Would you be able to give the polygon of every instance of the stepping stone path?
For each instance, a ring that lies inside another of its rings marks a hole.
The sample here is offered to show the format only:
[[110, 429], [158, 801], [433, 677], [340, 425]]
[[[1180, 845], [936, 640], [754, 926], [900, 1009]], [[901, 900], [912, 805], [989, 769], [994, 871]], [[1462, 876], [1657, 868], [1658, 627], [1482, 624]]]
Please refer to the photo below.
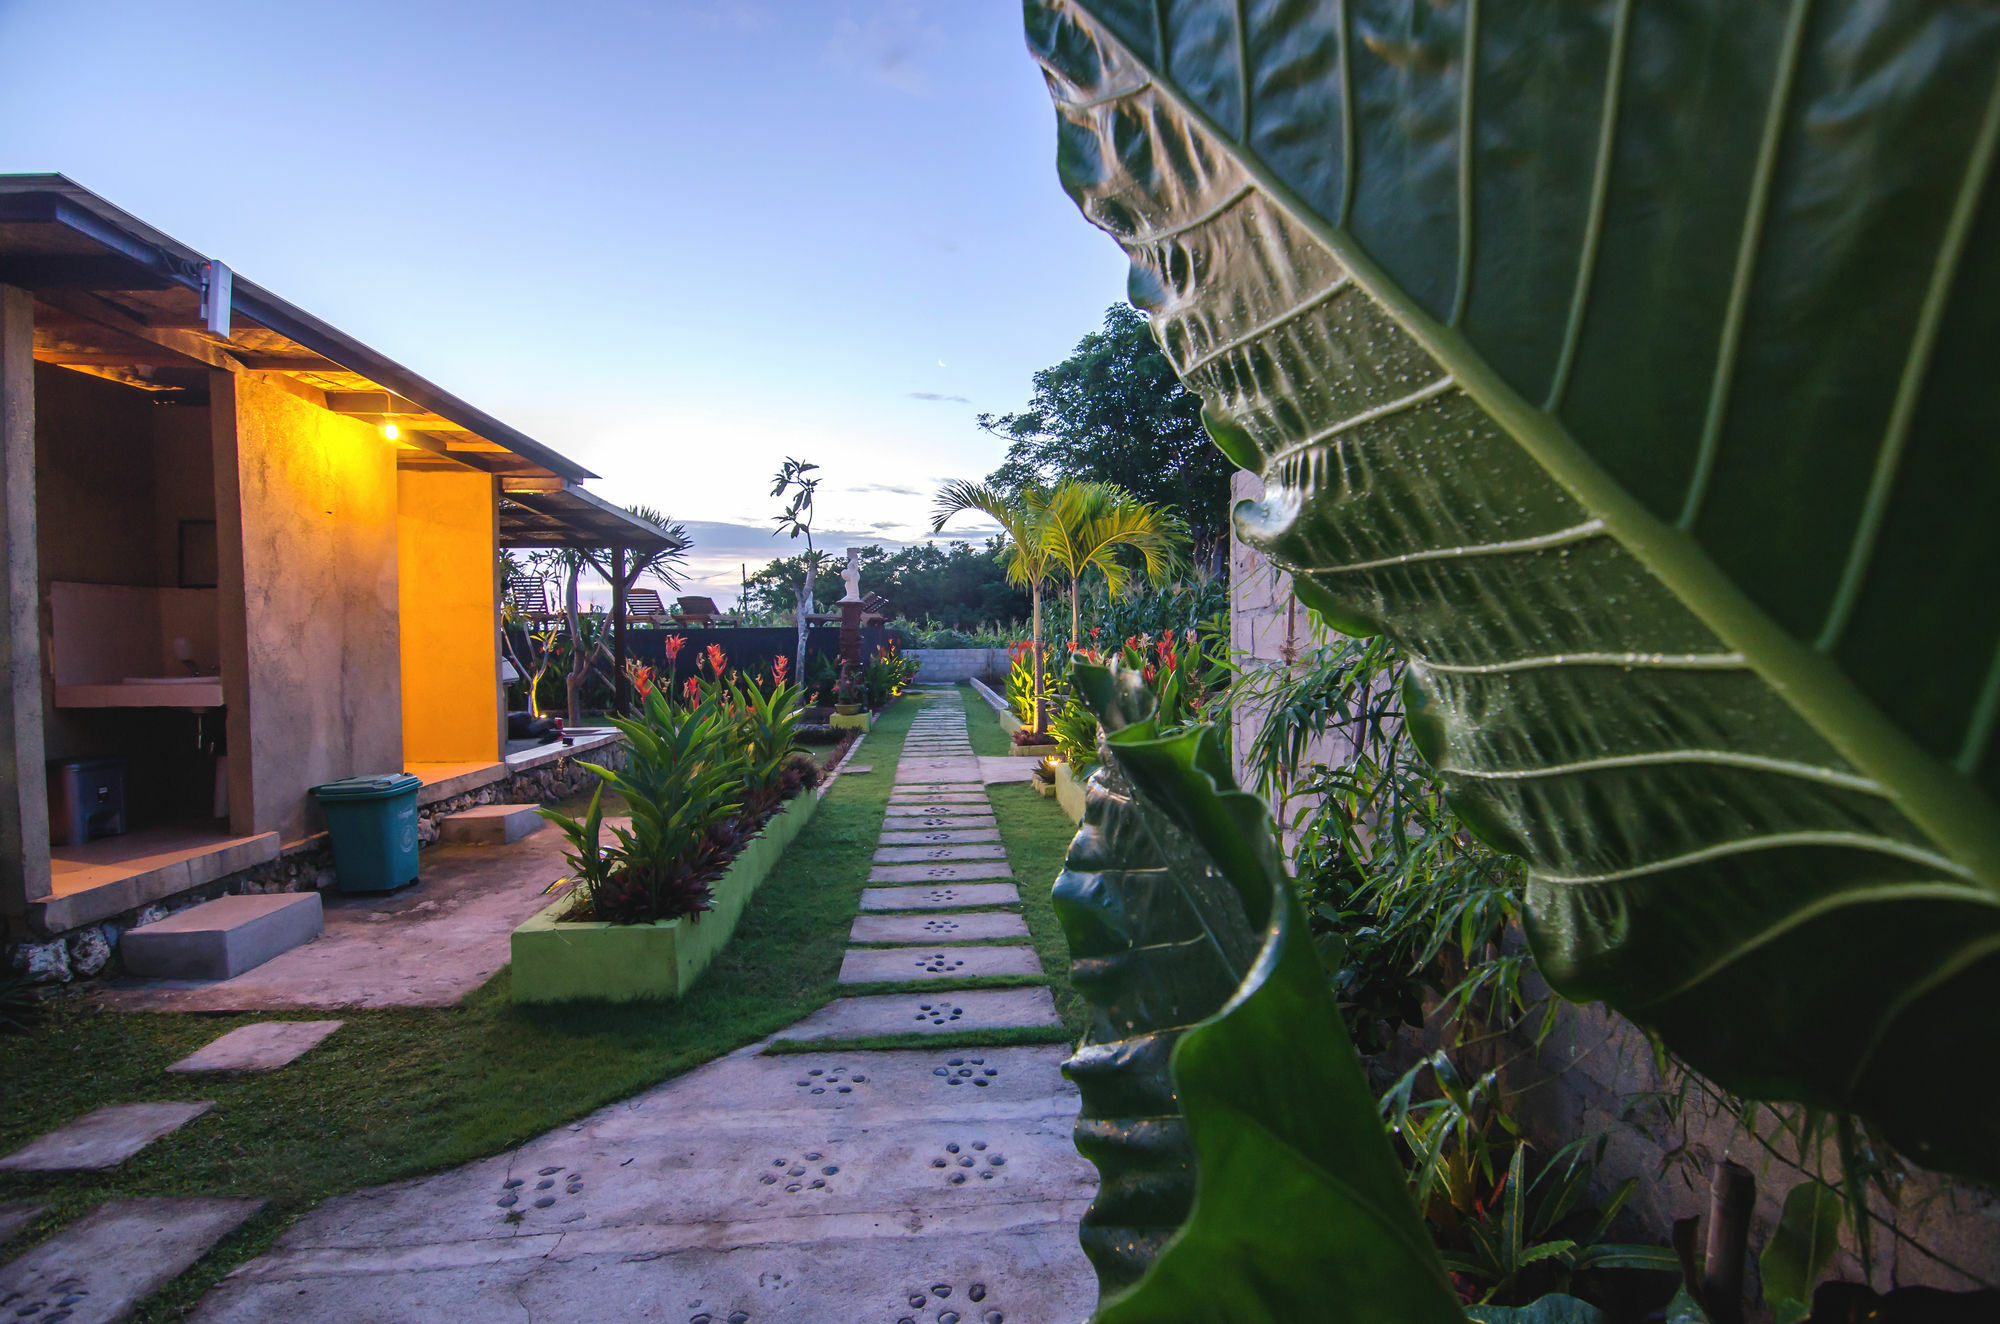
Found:
[[38, 1139], [0, 1160], [0, 1171], [43, 1172], [102, 1170], [116, 1167], [143, 1148], [211, 1109], [212, 1101], [114, 1105], [97, 1109]]
[[[1077, 1096], [1061, 1075], [1065, 1046], [967, 1047], [968, 1031], [1060, 1024], [1047, 986], [978, 988], [981, 974], [1040, 974], [1012, 882], [923, 878], [927, 869], [982, 867], [981, 879], [1009, 876], [999, 848], [992, 863], [877, 866], [871, 879], [917, 885], [869, 888], [841, 974], [865, 995], [836, 1000], [767, 1042], [749, 1047], [502, 1154], [448, 1172], [325, 1200], [208, 1294], [192, 1316], [203, 1324], [287, 1321], [638, 1318], [682, 1324], [1031, 1324], [1087, 1319], [1097, 1291], [1076, 1231], [1097, 1179], [1072, 1142]], [[925, 701], [914, 724], [924, 760], [973, 765], [913, 780], [908, 754], [896, 770], [893, 803], [991, 815], [969, 748], [958, 690], [946, 690]], [[858, 1051], [841, 1041], [915, 1032], [949, 1041], [897, 1051]], [[939, 983], [934, 990], [867, 993], [882, 981]], [[880, 879], [881, 870], [905, 868], [919, 877]]]
[[342, 1020], [323, 1021], [275, 1021], [249, 1024], [228, 1032], [192, 1054], [166, 1068], [170, 1072], [242, 1071], [269, 1071], [288, 1065], [341, 1027]]
[[110, 1200], [0, 1269], [0, 1317], [44, 1324], [109, 1324], [124, 1318], [133, 1306], [178, 1276], [265, 1203], [258, 1199], [155, 1198]]

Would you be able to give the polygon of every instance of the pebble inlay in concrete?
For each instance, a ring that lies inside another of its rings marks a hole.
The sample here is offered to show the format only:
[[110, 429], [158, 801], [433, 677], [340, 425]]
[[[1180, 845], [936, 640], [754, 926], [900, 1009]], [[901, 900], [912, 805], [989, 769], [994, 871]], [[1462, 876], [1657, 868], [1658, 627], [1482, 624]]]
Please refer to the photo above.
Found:
[[907, 831], [883, 831], [879, 839], [884, 846], [933, 844], [954, 845], [974, 843], [996, 843], [1000, 840], [997, 827], [955, 828], [938, 827], [925, 830]]
[[840, 983], [875, 983], [938, 978], [964, 979], [999, 976], [1025, 976], [1043, 973], [1034, 949], [1022, 946], [935, 947], [914, 949], [902, 948], [849, 949], [844, 956], [839, 975]]
[[937, 998], [908, 994], [853, 997], [836, 1000], [776, 1036], [788, 1040], [844, 1039], [914, 1032], [970, 1031], [1007, 1027], [1059, 1025], [1051, 992], [1045, 985], [1025, 988], [956, 991]]
[[965, 860], [997, 860], [1005, 858], [1004, 848], [997, 843], [927, 846], [879, 846], [874, 855], [875, 862], [883, 864]]
[[861, 914], [854, 920], [849, 937], [849, 942], [875, 944], [921, 944], [941, 941], [966, 942], [1000, 938], [1028, 937], [1029, 932], [1024, 917], [1015, 913], [995, 911], [951, 914]]
[[1013, 877], [1010, 866], [1003, 860], [991, 860], [953, 863], [877, 865], [871, 868], [867, 881], [878, 884], [917, 883], [935, 881], [961, 882], [985, 879], [1009, 879]]
[[861, 893], [860, 908], [864, 911], [945, 909], [1019, 904], [1018, 888], [1012, 883], [967, 883], [947, 886], [868, 888]]

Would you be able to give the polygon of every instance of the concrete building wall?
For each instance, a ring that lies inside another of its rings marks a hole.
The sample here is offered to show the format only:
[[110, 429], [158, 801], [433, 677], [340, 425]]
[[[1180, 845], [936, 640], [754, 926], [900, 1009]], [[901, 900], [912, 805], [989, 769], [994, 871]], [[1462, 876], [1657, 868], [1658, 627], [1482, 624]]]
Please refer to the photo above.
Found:
[[499, 686], [499, 594], [497, 568], [497, 490], [492, 475], [470, 471], [414, 470], [397, 473], [403, 757], [410, 763], [496, 761], [501, 757], [504, 709]]
[[278, 830], [286, 842], [302, 838], [322, 821], [306, 795], [311, 785], [348, 776], [402, 769], [396, 449], [370, 425], [331, 413], [254, 374], [215, 373], [211, 379], [225, 690], [227, 700], [232, 828], [239, 833]]
[[919, 683], [955, 683], [973, 678], [1006, 673], [1010, 666], [1007, 649], [960, 648], [956, 649], [905, 649], [902, 654], [921, 663], [915, 679]]
[[8, 698], [0, 707], [0, 916], [14, 929], [28, 902], [45, 898], [51, 891], [47, 805], [43, 767], [42, 659], [36, 511], [35, 365], [33, 361], [33, 299], [27, 291], [0, 284], [0, 559], [0, 608], [4, 613], [8, 641], [0, 656]]

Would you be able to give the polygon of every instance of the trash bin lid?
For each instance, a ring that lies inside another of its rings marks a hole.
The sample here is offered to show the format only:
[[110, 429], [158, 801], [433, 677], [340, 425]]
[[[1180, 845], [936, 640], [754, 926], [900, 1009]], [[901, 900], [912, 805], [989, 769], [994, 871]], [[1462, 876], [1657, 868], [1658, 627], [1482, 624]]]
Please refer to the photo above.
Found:
[[313, 787], [311, 792], [320, 800], [352, 800], [384, 798], [415, 789], [422, 784], [420, 777], [404, 773], [353, 776]]

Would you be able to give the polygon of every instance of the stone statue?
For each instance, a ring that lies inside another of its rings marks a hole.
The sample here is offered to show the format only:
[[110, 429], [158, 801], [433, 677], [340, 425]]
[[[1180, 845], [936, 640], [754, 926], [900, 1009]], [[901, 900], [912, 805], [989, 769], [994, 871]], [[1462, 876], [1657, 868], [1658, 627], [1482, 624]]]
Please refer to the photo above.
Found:
[[847, 562], [842, 574], [846, 590], [843, 602], [858, 602], [862, 600], [859, 588], [860, 562], [860, 548], [850, 547], [847, 551]]

